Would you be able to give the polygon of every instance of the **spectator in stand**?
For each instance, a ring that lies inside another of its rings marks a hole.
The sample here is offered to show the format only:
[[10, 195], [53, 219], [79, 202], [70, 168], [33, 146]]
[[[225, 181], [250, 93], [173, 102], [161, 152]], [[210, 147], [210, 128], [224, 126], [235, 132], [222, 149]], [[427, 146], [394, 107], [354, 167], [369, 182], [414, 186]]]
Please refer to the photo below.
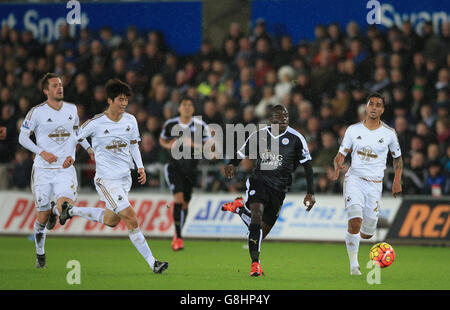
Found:
[[321, 147], [312, 162], [313, 166], [323, 167], [331, 165], [336, 154], [339, 148], [335, 135], [332, 132], [328, 131], [321, 134]]
[[292, 82], [295, 73], [292, 67], [288, 66], [282, 66], [278, 71], [278, 82], [275, 87], [275, 95], [280, 101], [286, 94], [290, 93], [292, 86]]
[[19, 147], [15, 154], [15, 159], [13, 163], [13, 167], [11, 175], [12, 175], [12, 182], [11, 186], [15, 189], [23, 190], [27, 188], [30, 184], [31, 174], [33, 163], [33, 161], [28, 151], [21, 147]]
[[443, 174], [441, 165], [439, 161], [434, 161], [429, 163], [426, 172], [426, 181], [425, 185], [424, 194], [433, 196], [438, 197], [449, 194], [447, 187], [447, 177]]
[[425, 161], [424, 154], [420, 152], [417, 152], [412, 155], [408, 168], [404, 171], [405, 177], [403, 178], [404, 182], [403, 191], [404, 194], [414, 195], [418, 195], [424, 193], [425, 183], [424, 185], [425, 179]]

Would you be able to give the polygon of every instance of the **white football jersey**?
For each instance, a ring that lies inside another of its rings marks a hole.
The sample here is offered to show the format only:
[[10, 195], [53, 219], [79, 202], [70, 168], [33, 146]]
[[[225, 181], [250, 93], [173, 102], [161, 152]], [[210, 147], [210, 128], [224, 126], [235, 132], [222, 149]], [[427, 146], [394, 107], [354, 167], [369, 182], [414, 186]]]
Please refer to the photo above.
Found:
[[34, 166], [44, 168], [62, 168], [63, 163], [69, 155], [75, 160], [75, 153], [77, 141], [74, 136], [74, 130], [78, 129], [79, 121], [77, 109], [74, 104], [63, 102], [61, 110], [56, 110], [51, 107], [44, 101], [30, 110], [22, 124], [21, 131], [29, 135], [33, 131], [36, 138], [36, 145], [44, 151], [51, 153], [57, 157], [57, 161], [50, 164], [37, 154], [34, 160]]
[[131, 141], [141, 142], [137, 121], [134, 116], [128, 113], [124, 113], [121, 119], [117, 122], [110, 120], [104, 113], [100, 113], [84, 123], [77, 132], [77, 139], [84, 139], [91, 136], [91, 144], [95, 154], [96, 170], [96, 174], [95, 178], [114, 179], [119, 179], [125, 176], [130, 175], [130, 171], [134, 166], [133, 160], [129, 149]]
[[352, 150], [351, 156], [352, 162], [346, 176], [352, 175], [365, 178], [374, 181], [380, 181], [383, 179], [386, 166], [387, 155], [389, 150], [393, 158], [401, 157], [401, 150], [395, 130], [384, 123], [378, 128], [374, 130], [370, 130], [361, 122], [356, 124], [349, 126], [346, 131], [342, 142], [338, 151], [346, 156], [349, 151]]

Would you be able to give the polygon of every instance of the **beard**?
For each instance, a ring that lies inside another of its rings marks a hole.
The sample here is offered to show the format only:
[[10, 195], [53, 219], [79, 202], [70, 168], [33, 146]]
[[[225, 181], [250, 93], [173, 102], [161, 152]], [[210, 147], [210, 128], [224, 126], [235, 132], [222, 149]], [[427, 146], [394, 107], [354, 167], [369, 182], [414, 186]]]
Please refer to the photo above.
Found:
[[64, 99], [64, 95], [63, 94], [59, 95], [57, 93], [54, 97], [53, 95], [52, 98], [54, 101], [62, 101]]

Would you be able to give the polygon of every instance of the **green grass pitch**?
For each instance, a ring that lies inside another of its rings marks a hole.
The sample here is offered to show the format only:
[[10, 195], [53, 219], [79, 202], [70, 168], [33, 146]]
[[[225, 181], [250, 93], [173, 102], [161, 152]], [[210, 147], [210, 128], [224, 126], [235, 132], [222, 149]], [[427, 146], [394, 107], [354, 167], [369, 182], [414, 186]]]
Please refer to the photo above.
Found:
[[[35, 243], [26, 237], [12, 237], [0, 236], [0, 290], [7, 290], [163, 290], [343, 290], [446, 290], [450, 289], [450, 248], [410, 246], [392, 244], [396, 252], [395, 262], [389, 267], [381, 270], [381, 284], [367, 284], [367, 274], [372, 270], [365, 267], [368, 260], [368, 250], [372, 244], [361, 244], [359, 258], [363, 275], [359, 277], [350, 277], [345, 244], [285, 242], [266, 241], [262, 243], [261, 261], [265, 275], [259, 278], [249, 278], [250, 260], [245, 240], [237, 241], [217, 241], [185, 240], [185, 250], [173, 253], [170, 246], [171, 240], [146, 238], [156, 258], [169, 261], [169, 269], [163, 274], [155, 275], [128, 239], [78, 238], [67, 238], [47, 236], [46, 247], [48, 269], [35, 269]], [[68, 284], [66, 278], [69, 270], [66, 265], [69, 260], [78, 260], [81, 266], [81, 284]]]

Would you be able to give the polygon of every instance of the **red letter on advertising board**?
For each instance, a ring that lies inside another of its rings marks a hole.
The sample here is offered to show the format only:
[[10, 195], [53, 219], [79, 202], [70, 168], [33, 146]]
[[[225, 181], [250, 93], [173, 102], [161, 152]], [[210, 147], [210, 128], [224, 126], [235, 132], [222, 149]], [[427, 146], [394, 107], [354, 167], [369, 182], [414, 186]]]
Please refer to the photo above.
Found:
[[146, 219], [146, 217], [148, 213], [151, 209], [153, 204], [153, 201], [149, 200], [143, 200], [141, 204], [139, 209], [137, 213], [137, 216], [138, 222], [141, 228], [142, 228]]
[[162, 206], [166, 206], [167, 202], [168, 201], [162, 200], [158, 202], [148, 224], [147, 225], [145, 230], [148, 231], [153, 231], [155, 227], [154, 224], [155, 220], [160, 217], [160, 213], [159, 210]]
[[23, 215], [23, 214], [27, 208], [28, 204], [28, 199], [18, 199], [11, 213], [9, 218], [4, 227], [6, 229], [9, 227], [12, 221], [15, 217], [19, 217]]
[[33, 213], [35, 206], [34, 200], [31, 204], [31, 205], [28, 209], [27, 213], [24, 219], [21, 224], [20, 223], [19, 229], [22, 229], [26, 224], [29, 218]]

